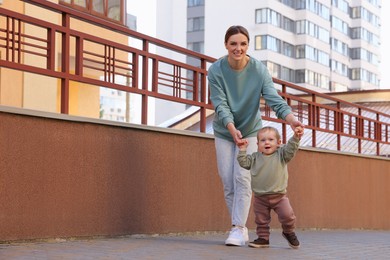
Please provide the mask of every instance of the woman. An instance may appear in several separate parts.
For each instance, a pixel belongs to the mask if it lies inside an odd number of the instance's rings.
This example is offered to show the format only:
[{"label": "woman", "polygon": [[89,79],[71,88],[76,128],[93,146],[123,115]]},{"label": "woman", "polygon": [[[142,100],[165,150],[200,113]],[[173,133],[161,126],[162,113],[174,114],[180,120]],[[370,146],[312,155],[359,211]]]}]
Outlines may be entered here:
[{"label": "woman", "polygon": [[226,31],[224,44],[228,54],[211,65],[208,72],[208,77],[211,94],[211,98],[215,111],[215,118],[213,123],[218,171],[223,184],[225,200],[232,220],[232,226],[229,236],[225,242],[226,245],[243,246],[249,240],[246,225],[252,194],[250,184],[250,175],[248,171],[240,167],[236,158],[239,150],[237,146],[243,142],[243,138],[247,139],[249,143],[247,150],[249,154],[257,150],[257,143],[256,136],[257,132],[262,126],[262,122],[259,108],[260,104],[260,98],[264,98],[267,103],[273,110],[278,118],[286,120],[294,130],[297,126],[303,126],[292,113],[290,108],[277,92],[273,84],[272,78],[269,74],[266,67],[259,61],[247,55],[249,43],[249,33],[243,26],[232,26]]}]

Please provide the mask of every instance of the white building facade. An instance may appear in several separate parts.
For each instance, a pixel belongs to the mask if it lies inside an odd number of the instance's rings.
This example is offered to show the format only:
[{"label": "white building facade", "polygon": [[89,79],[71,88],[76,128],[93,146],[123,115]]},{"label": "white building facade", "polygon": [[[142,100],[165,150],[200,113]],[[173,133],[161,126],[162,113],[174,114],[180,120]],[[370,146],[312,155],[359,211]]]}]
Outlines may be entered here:
[{"label": "white building facade", "polygon": [[250,47],[248,54],[264,62],[268,68],[272,76],[308,88],[321,92],[379,89],[380,83],[379,63],[380,59],[380,0],[272,0],[264,1],[244,0],[240,2],[229,0],[188,0],[187,40],[188,48],[199,49],[209,56],[218,57],[226,55],[223,40],[227,28],[232,25],[241,25],[247,28],[250,34]]}]

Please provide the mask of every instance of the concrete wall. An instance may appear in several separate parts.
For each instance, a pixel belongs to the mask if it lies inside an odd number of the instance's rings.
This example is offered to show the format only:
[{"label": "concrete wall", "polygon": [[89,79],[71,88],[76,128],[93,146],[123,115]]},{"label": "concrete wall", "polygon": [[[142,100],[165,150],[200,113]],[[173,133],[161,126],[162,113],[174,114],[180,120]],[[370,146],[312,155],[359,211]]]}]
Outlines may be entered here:
[{"label": "concrete wall", "polygon": [[[108,236],[135,234],[172,233],[203,231],[225,231],[229,229],[230,221],[224,202],[222,188],[216,169],[213,138],[209,135],[117,123],[98,124],[98,120],[10,108],[0,107],[0,241],[65,237]],[[390,209],[389,205],[390,191],[390,160],[348,155],[314,150],[302,149],[289,165],[290,175],[289,196],[297,216],[299,228],[337,228],[390,229]],[[247,226],[254,228],[252,211]],[[272,223],[273,227],[280,227],[275,217]]]}]

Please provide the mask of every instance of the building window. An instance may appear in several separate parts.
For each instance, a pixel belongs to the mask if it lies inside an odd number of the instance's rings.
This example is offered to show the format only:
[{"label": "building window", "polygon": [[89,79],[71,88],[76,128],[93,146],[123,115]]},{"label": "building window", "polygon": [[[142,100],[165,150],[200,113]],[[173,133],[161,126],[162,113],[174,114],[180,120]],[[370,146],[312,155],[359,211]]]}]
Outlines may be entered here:
[{"label": "building window", "polygon": [[357,28],[351,28],[351,38],[354,39],[361,39],[366,41],[371,44],[374,44],[375,46],[379,46],[379,37],[373,33],[364,28],[360,27],[355,27]]},{"label": "building window", "polygon": [[188,19],[187,24],[187,31],[190,32],[199,31],[203,31],[204,29],[204,17],[196,17]]},{"label": "building window", "polygon": [[377,86],[379,86],[379,80],[376,74],[373,73],[364,69],[358,68],[354,68],[352,69],[351,70],[351,79],[354,80],[360,80],[368,82]]},{"label": "building window", "polygon": [[330,35],[329,31],[309,21],[305,20],[300,20],[296,22],[296,33],[299,34],[306,34],[321,40],[322,41],[328,43]]},{"label": "building window", "polygon": [[69,5],[74,8],[91,14],[100,17],[124,24],[125,4],[125,0],[59,0],[59,4]]},{"label": "building window", "polygon": [[361,48],[351,48],[351,53],[350,55],[351,59],[359,59],[367,61],[373,64],[374,65],[379,65],[379,60],[378,56],[371,52],[365,49]]},{"label": "building window", "polygon": [[187,45],[187,49],[197,52],[202,53],[204,53],[204,42],[191,42],[193,43],[188,43]]},{"label": "building window", "polygon": [[296,73],[296,83],[304,83],[321,88],[325,89],[329,89],[329,77],[309,70],[297,70]]},{"label": "building window", "polygon": [[369,0],[367,1],[376,7],[380,7],[380,0]]},{"label": "building window", "polygon": [[305,83],[305,70],[301,69],[302,70],[296,70],[296,74],[295,79],[296,77],[296,83]]},{"label": "building window", "polygon": [[101,14],[104,14],[104,10],[103,1],[101,0],[95,0],[94,2],[93,0],[92,10]]},{"label": "building window", "polygon": [[200,6],[204,6],[204,0],[188,0],[187,5],[188,3],[188,7]]},{"label": "building window", "polygon": [[305,58],[305,45],[299,45],[295,47],[296,51],[296,57],[297,59],[301,59]]},{"label": "building window", "polygon": [[266,64],[266,66],[271,76],[276,78],[280,78],[281,66],[278,64],[272,63],[274,62],[267,61]]},{"label": "building window", "polygon": [[331,71],[335,72],[343,76],[348,77],[348,66],[342,63],[335,60],[331,60]]},{"label": "building window", "polygon": [[337,39],[333,38],[331,38],[331,49],[343,55],[348,57],[349,52],[349,48],[347,44]]},{"label": "building window", "polygon": [[343,0],[332,0],[332,5],[335,6],[342,11],[348,14],[349,14],[349,6],[347,1]]},{"label": "building window", "polygon": [[255,17],[257,25],[258,24],[264,23],[271,24],[277,27],[282,28],[282,16],[278,13],[273,10],[267,8],[265,9],[260,9],[256,10]]},{"label": "building window", "polygon": [[271,76],[276,78],[280,78],[283,80],[291,82],[294,82],[294,70],[288,68],[272,62],[268,61],[263,61],[263,62],[267,68]]},{"label": "building window", "polygon": [[313,47],[308,45],[300,45],[296,46],[296,58],[299,59],[308,59],[324,65],[327,66],[329,65],[329,54],[328,54]]},{"label": "building window", "polygon": [[257,24],[268,23],[266,24],[271,24],[275,26],[283,29],[290,32],[295,32],[295,23],[293,20],[283,16],[273,10],[267,8],[265,9],[257,9],[255,12],[255,21]]},{"label": "building window", "polygon": [[300,10],[305,9],[310,11],[327,20],[329,20],[330,12],[329,8],[325,6],[319,2],[315,0],[277,0],[280,2],[287,6],[288,6],[296,10]]},{"label": "building window", "polygon": [[286,42],[283,42],[282,45],[282,54],[283,54],[289,57],[294,57],[294,47],[293,45]]},{"label": "building window", "polygon": [[339,31],[348,36],[349,36],[348,31],[349,33],[349,28],[347,23],[337,17],[333,16],[332,17],[331,22],[332,28],[334,28]]},{"label": "building window", "polygon": [[287,31],[292,32],[294,33],[295,31],[295,22],[292,20],[286,17],[283,17],[283,29]]},{"label": "building window", "polygon": [[363,19],[367,21],[373,25],[377,27],[379,27],[379,17],[375,15],[368,10],[360,6],[356,7],[351,8],[351,17],[355,19],[359,19],[359,18]]},{"label": "building window", "polygon": [[281,79],[286,81],[293,82],[294,82],[295,78],[294,77],[295,71],[286,67],[282,66],[281,69]]},{"label": "building window", "polygon": [[255,36],[255,50],[271,50],[278,53],[281,53],[281,44],[282,42],[278,39],[272,36],[266,35],[258,35],[260,36]]}]

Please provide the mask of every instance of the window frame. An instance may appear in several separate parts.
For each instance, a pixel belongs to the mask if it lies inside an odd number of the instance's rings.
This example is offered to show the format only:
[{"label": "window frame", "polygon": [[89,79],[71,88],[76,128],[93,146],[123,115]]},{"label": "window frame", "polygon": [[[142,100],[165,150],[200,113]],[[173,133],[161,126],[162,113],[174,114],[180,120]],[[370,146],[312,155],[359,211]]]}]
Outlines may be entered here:
[{"label": "window frame", "polygon": [[113,19],[108,16],[109,12],[109,8],[108,1],[110,0],[100,0],[103,1],[103,13],[98,12],[93,10],[93,1],[95,0],[84,0],[86,4],[86,7],[81,6],[76,4],[74,0],[59,0],[59,4],[84,12],[88,13],[92,15],[112,22],[122,24],[120,25],[125,25],[126,1],[124,0],[116,0],[119,1],[120,9],[120,13],[119,20]]}]

